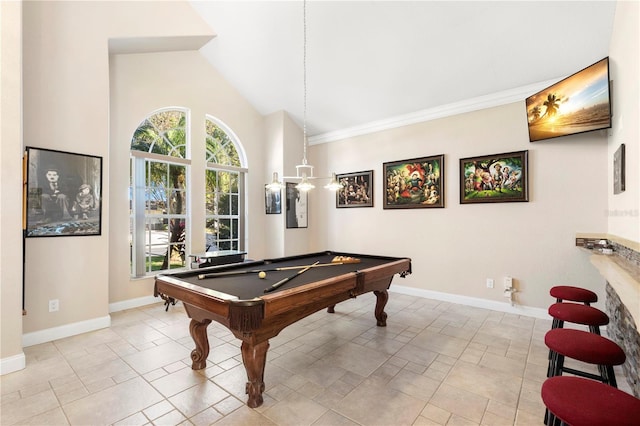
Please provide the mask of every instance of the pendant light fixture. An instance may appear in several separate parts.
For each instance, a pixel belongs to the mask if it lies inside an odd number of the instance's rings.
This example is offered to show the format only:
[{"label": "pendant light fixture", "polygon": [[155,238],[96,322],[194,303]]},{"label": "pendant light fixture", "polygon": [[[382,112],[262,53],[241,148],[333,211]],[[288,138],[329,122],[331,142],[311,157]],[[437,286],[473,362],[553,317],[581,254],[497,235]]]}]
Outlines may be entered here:
[{"label": "pendant light fixture", "polygon": [[[303,3],[303,93],[303,156],[301,164],[296,165],[296,176],[284,176],[283,179],[292,180],[300,180],[295,189],[306,192],[316,187],[310,181],[317,179],[330,179],[330,181],[324,188],[332,190],[337,190],[343,187],[337,180],[334,172],[330,178],[315,177],[313,174],[313,166],[307,163],[307,149],[308,145],[306,124],[307,108],[306,52],[307,50],[307,34],[306,11],[306,0]],[[274,171],[272,182],[266,185],[267,189],[274,191],[282,189],[284,185],[278,178],[278,173]]]}]

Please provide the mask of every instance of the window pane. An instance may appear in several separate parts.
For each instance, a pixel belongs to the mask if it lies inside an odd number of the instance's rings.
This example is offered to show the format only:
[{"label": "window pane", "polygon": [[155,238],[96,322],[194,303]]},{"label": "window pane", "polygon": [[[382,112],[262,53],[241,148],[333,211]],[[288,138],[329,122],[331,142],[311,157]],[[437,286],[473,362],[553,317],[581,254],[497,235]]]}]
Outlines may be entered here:
[{"label": "window pane", "polygon": [[160,136],[155,128],[148,120],[144,120],[139,127],[135,131],[131,141],[131,150],[141,151],[145,152],[149,152],[154,143],[156,143],[160,140]]},{"label": "window pane", "polygon": [[239,192],[238,187],[238,174],[236,173],[229,173],[230,187],[229,191],[236,194]]},{"label": "window pane", "polygon": [[184,127],[184,122],[185,114],[181,111],[173,110],[157,113],[150,117],[148,121],[156,128],[162,132],[164,132],[170,129],[178,127]]},{"label": "window pane", "polygon": [[238,201],[239,201],[238,195],[235,194],[230,196],[230,200],[231,214],[234,215],[238,215],[239,213],[239,205]]},{"label": "window pane", "polygon": [[219,164],[230,165],[240,167],[239,157],[236,148],[226,132],[210,120],[206,120],[206,131],[207,135],[206,139],[207,151],[207,161]]},{"label": "window pane", "polygon": [[220,226],[219,233],[219,237],[221,240],[225,240],[230,238],[231,234],[230,230],[231,222],[230,224],[230,219],[221,219],[219,222]]},{"label": "window pane", "polygon": [[146,173],[146,178],[147,186],[159,187],[163,188],[167,186],[167,172],[168,168],[166,163],[163,163],[148,161],[148,167]]},{"label": "window pane", "polygon": [[232,219],[231,221],[231,225],[232,229],[231,236],[232,239],[238,239],[239,237],[239,223],[238,219]]},{"label": "window pane", "polygon": [[214,170],[208,169],[206,172],[206,191],[210,193],[215,192],[217,189],[218,173]]},{"label": "window pane", "polygon": [[[186,244],[185,227],[189,190],[186,186],[187,165],[174,165],[167,161],[137,156],[131,160],[129,189],[131,230],[131,249],[132,275],[137,276],[156,271],[173,269],[185,266],[184,253]],[[131,149],[174,157],[186,158],[187,144],[186,112],[174,109],[156,113],[146,119],[138,126],[131,140]]]},{"label": "window pane", "polygon": [[169,207],[168,212],[172,215],[179,215],[186,214],[186,192],[179,190],[175,190],[171,192]]}]

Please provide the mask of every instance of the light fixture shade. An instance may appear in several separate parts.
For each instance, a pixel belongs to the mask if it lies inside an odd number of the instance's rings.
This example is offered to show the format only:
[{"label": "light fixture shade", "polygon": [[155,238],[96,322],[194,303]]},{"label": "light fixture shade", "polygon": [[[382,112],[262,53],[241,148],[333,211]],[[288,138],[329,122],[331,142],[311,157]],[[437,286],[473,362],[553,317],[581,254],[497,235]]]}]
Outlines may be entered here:
[{"label": "light fixture shade", "polygon": [[295,187],[299,190],[305,192],[315,188],[315,186],[308,181],[306,174],[304,174],[303,173],[301,182],[296,185]]},{"label": "light fixture shade", "polygon": [[278,179],[278,174],[279,173],[275,172],[273,174],[273,178],[272,182],[266,185],[267,189],[273,192],[281,190],[284,186]]},{"label": "light fixture shade", "polygon": [[333,190],[331,191],[336,191],[342,188],[342,186],[337,180],[336,174],[332,173],[331,181],[326,185],[323,187],[326,189]]}]

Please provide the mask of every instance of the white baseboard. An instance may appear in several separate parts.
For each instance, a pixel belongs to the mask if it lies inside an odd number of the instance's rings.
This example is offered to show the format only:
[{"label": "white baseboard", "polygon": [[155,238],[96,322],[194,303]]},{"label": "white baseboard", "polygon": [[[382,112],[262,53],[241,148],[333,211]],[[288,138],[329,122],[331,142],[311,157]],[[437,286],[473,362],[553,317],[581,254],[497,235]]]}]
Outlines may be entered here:
[{"label": "white baseboard", "polygon": [[163,301],[159,297],[149,296],[137,298],[118,302],[110,303],[109,306],[109,313],[116,312],[125,310],[153,304],[158,303]]},{"label": "white baseboard", "polygon": [[[29,333],[23,334],[22,343],[24,347],[32,346],[38,344],[47,342],[109,327],[111,324],[111,318],[108,314],[107,316],[51,328]],[[151,296],[147,296],[139,298],[132,299],[120,302],[116,302],[109,305],[109,311],[110,313],[161,302],[161,299]]]},{"label": "white baseboard", "polygon": [[16,355],[1,359],[0,360],[0,375],[4,375],[10,373],[24,369],[26,366],[26,360],[25,355],[22,351],[21,353]]},{"label": "white baseboard", "polygon": [[537,308],[518,305],[512,305],[507,302],[501,302],[490,300],[446,293],[391,284],[390,291],[408,295],[449,302],[469,306],[477,307],[507,313],[527,316],[537,318],[551,320],[549,315],[547,309]]},{"label": "white baseboard", "polygon": [[22,340],[23,347],[27,347],[68,337],[109,327],[111,323],[111,318],[107,314],[107,316],[51,328],[24,334]]}]

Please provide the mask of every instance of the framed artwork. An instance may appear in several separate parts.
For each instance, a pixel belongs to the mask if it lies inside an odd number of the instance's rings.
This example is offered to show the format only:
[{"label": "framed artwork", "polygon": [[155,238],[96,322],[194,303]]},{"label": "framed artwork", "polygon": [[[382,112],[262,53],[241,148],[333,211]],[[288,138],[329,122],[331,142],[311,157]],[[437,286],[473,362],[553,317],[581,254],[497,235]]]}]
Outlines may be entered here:
[{"label": "framed artwork", "polygon": [[102,157],[29,147],[27,147],[26,158],[26,194],[25,225],[26,237],[82,236],[93,235],[101,235],[101,211]]},{"label": "framed artwork", "polygon": [[274,191],[269,189],[265,187],[265,208],[266,214],[281,214],[281,190]]},{"label": "framed artwork", "polygon": [[515,152],[474,157],[460,159],[460,204],[466,204],[500,202],[528,202],[528,178],[527,174],[528,160],[528,151]]},{"label": "framed artwork", "polygon": [[625,191],[625,145],[621,144],[614,154],[613,161],[613,174],[614,194],[618,194]]},{"label": "framed artwork", "polygon": [[308,224],[307,198],[308,196],[307,192],[298,190],[296,187],[297,183],[286,182],[286,228],[307,228]]},{"label": "framed artwork", "polygon": [[366,207],[373,207],[373,170],[342,174],[337,174],[336,179],[343,187],[336,192],[336,208]]},{"label": "framed artwork", "polygon": [[428,208],[444,208],[444,155],[427,157],[384,163],[383,168],[384,198],[383,209]]}]

